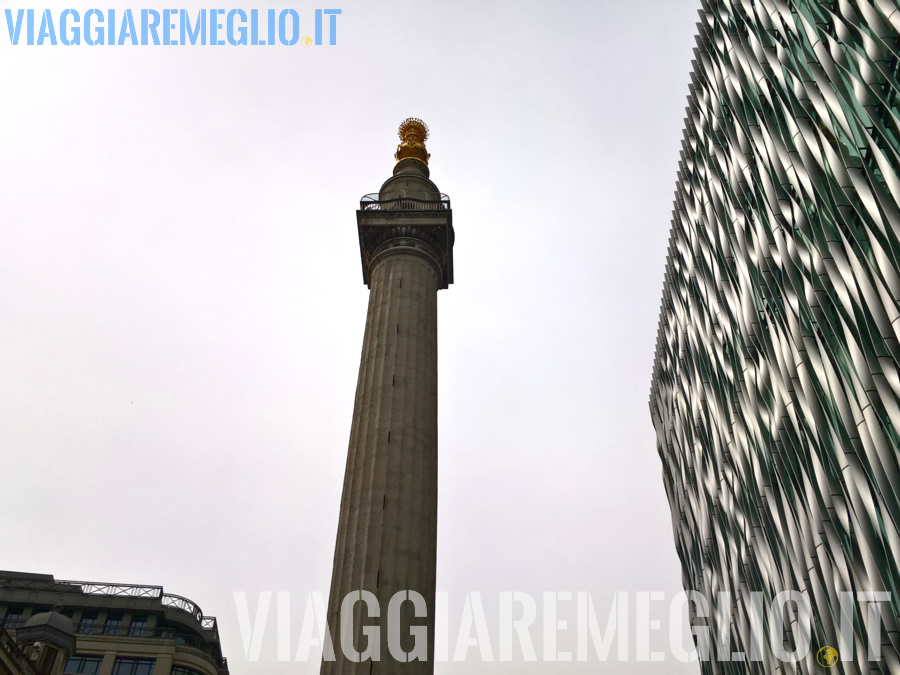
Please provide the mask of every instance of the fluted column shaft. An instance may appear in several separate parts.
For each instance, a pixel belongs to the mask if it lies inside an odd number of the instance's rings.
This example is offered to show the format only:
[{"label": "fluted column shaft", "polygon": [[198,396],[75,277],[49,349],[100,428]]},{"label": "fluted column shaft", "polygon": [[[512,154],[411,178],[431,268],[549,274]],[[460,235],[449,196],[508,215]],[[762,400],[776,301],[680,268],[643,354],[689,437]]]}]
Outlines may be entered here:
[{"label": "fluted column shaft", "polygon": [[[432,674],[437,520],[437,309],[438,271],[430,261],[401,247],[380,257],[370,270],[370,294],[343,489],[328,613],[328,619],[337,659],[323,662],[322,675],[357,675],[405,673],[423,675]],[[428,626],[428,661],[396,662],[389,652],[387,638],[389,600],[399,591],[418,591],[427,601],[428,618],[412,619],[413,605],[404,602],[401,618],[404,651],[411,651],[410,624]],[[361,653],[367,647],[362,625],[381,625],[380,661],[354,662],[345,657],[340,644],[340,605],[349,592],[368,590],[378,598],[382,619],[367,619],[364,604],[354,605],[355,649]]]}]

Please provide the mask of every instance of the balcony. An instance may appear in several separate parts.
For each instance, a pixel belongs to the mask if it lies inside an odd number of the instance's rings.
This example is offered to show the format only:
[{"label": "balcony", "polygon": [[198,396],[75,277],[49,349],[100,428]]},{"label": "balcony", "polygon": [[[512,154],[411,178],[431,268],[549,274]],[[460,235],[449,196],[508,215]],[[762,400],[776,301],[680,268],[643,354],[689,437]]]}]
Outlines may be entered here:
[{"label": "balcony", "polygon": [[82,635],[101,636],[118,638],[172,640],[176,645],[189,647],[201,652],[221,667],[227,667],[225,658],[218,655],[206,640],[185,633],[171,627],[150,627],[142,625],[118,626],[105,625],[92,621],[84,621],[74,625],[74,631],[76,635]]},{"label": "balcony", "polygon": [[381,201],[379,192],[362,196],[360,203],[360,210],[364,211],[377,210],[404,211],[439,210],[450,210],[450,197],[442,192],[437,200],[433,199],[429,200],[403,197]]}]

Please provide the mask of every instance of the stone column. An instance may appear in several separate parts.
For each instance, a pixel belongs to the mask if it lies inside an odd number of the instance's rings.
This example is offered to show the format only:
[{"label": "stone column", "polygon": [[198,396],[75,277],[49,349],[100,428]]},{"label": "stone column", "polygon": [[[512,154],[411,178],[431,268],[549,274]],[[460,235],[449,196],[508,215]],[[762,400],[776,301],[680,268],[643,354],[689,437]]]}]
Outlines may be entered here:
[{"label": "stone column", "polygon": [[[386,182],[377,198],[362,203],[358,218],[363,275],[370,294],[343,489],[327,618],[337,659],[323,662],[322,675],[429,675],[433,674],[434,612],[437,525],[437,291],[452,282],[452,216],[448,202],[429,179],[425,160],[400,157],[392,178]],[[365,592],[378,603],[380,618],[369,618],[364,602],[354,604],[352,645],[342,644],[341,612],[346,596]],[[424,616],[417,618],[413,601],[400,604],[399,641],[394,643],[395,655],[390,652],[388,611],[393,597],[408,590],[421,596]],[[367,626],[379,626],[378,660],[354,660],[344,652],[365,652],[370,649]],[[398,652],[412,653],[417,646],[410,626],[425,626],[428,638],[420,638],[421,658],[407,662]]]},{"label": "stone column", "polygon": [[[329,616],[336,648],[340,651],[340,603],[351,591],[368,590],[375,595],[384,614],[392,597],[398,591],[413,590],[421,594],[433,610],[437,517],[437,275],[429,264],[417,256],[401,253],[384,258],[373,271],[369,307],[352,423],[336,547]],[[370,673],[370,663],[351,663],[340,657],[334,668],[323,668],[327,674]],[[356,650],[363,651],[362,617],[365,610],[360,602],[354,611]],[[382,621],[381,663],[394,665],[387,648],[386,621]],[[404,603],[404,622],[407,627],[411,605]],[[420,667],[404,672],[426,672]],[[371,672],[380,672],[378,662]]]},{"label": "stone column", "polygon": [[100,668],[99,675],[112,675],[116,658],[116,653],[108,651],[104,655]]}]

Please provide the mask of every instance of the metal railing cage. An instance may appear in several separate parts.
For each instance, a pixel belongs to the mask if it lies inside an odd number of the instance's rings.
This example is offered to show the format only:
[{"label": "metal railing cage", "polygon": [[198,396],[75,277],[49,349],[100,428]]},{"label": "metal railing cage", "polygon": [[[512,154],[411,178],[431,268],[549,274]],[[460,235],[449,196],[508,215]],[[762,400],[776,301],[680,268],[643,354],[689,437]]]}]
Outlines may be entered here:
[{"label": "metal railing cage", "polygon": [[372,193],[363,196],[360,201],[360,210],[450,210],[450,197],[442,192],[437,199],[423,199],[402,197],[386,200],[380,200],[380,193]]}]

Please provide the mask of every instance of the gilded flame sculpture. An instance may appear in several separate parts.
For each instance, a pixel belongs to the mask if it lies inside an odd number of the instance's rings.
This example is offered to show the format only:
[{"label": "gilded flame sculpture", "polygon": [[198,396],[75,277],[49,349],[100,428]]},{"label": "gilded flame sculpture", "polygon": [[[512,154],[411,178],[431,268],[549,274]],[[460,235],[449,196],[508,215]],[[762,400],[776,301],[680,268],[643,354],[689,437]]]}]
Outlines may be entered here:
[{"label": "gilded flame sculpture", "polygon": [[430,157],[425,145],[429,132],[427,125],[421,120],[417,118],[408,118],[400,124],[398,132],[401,141],[394,156],[398,162],[405,159],[415,159],[427,164]]}]

